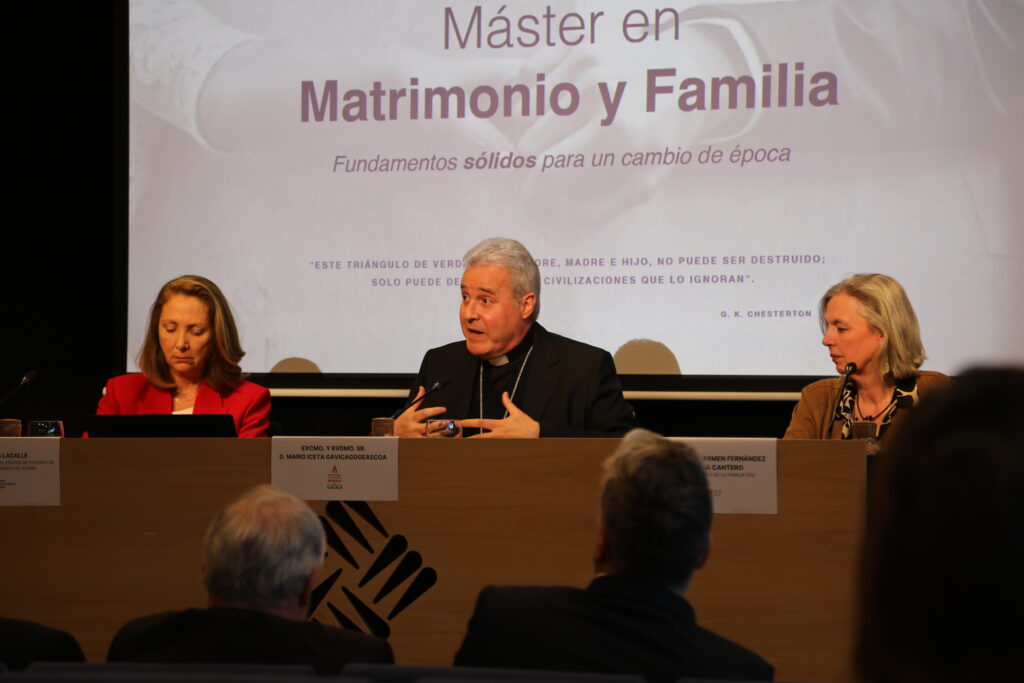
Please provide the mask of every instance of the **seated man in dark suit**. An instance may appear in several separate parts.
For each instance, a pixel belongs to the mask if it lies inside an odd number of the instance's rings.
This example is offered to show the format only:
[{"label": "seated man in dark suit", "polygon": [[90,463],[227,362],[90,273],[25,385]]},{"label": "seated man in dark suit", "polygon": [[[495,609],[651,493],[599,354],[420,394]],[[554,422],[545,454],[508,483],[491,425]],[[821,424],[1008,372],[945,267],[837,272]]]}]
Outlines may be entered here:
[{"label": "seated man in dark suit", "polygon": [[[424,396],[395,420],[395,436],[424,436],[426,419],[444,414],[449,418],[460,419],[466,435],[501,438],[566,437],[619,437],[635,426],[634,411],[625,400],[611,354],[601,349],[548,331],[538,323],[541,279],[536,261],[521,243],[507,238],[491,238],[473,247],[464,257],[465,270],[460,282],[461,292],[460,321],[464,339],[426,352],[409,399]],[[440,384],[436,391],[425,396],[426,387]]]},{"label": "seated man in dark suit", "polygon": [[85,662],[85,656],[77,640],[70,633],[28,621],[0,617],[0,665],[11,671],[22,670],[34,662]]},{"label": "seated man in dark suit", "polygon": [[488,587],[481,591],[463,643],[455,658],[455,665],[627,674],[641,674],[651,682],[674,681],[682,677],[704,678],[771,679],[775,669],[758,655],[697,625],[694,610],[684,597],[692,572],[707,560],[712,512],[710,495],[703,466],[691,448],[644,430],[633,430],[623,440],[616,452],[607,459],[600,501],[601,523],[595,556],[596,577],[585,590],[567,587]]},{"label": "seated man in dark suit", "polygon": [[256,486],[218,514],[207,531],[203,551],[203,580],[209,597],[208,608],[164,613],[137,619],[123,626],[112,640],[108,661],[299,664],[311,664],[321,675],[337,674],[347,662],[394,662],[388,642],[359,632],[341,630],[306,620],[312,590],[323,561],[326,537],[318,517],[303,501],[273,486]]}]

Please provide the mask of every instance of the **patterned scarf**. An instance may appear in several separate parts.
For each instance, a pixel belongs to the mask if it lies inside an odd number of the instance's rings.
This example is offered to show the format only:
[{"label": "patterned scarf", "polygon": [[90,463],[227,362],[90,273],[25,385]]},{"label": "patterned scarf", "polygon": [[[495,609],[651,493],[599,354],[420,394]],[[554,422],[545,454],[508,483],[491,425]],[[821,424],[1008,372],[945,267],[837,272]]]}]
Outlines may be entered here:
[{"label": "patterned scarf", "polygon": [[[880,414],[883,419],[879,429],[879,438],[885,433],[891,423],[898,408],[916,406],[919,401],[915,374],[909,377],[897,380],[892,399]],[[836,409],[836,421],[841,421],[843,425],[841,439],[852,439],[852,425],[855,420],[855,409],[857,397],[857,385],[853,382],[849,382],[846,387]]]}]

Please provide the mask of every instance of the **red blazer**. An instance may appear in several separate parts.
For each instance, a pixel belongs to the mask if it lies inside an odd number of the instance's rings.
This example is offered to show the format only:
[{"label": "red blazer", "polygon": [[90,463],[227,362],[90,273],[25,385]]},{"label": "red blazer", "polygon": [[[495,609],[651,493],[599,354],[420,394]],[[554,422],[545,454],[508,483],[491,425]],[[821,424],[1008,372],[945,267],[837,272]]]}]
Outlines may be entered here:
[{"label": "red blazer", "polygon": [[[265,437],[269,426],[270,396],[268,389],[259,385],[245,381],[228,394],[222,395],[210,388],[204,381],[199,388],[193,410],[194,414],[232,414],[239,437]],[[98,403],[97,414],[135,415],[144,414],[170,414],[172,410],[172,391],[153,386],[140,372],[113,377],[107,382],[105,394]]]}]

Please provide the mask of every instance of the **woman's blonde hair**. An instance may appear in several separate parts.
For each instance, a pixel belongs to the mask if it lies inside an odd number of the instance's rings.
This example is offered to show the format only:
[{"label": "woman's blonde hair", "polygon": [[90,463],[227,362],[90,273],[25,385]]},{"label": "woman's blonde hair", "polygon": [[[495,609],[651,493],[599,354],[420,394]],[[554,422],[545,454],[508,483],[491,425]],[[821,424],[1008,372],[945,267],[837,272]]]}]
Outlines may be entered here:
[{"label": "woman's blonde hair", "polygon": [[882,341],[875,355],[882,375],[900,379],[915,375],[926,356],[920,337],[919,323],[913,308],[903,288],[898,281],[884,274],[871,273],[855,275],[840,282],[830,288],[821,299],[819,307],[819,319],[823,332],[828,328],[825,313],[829,301],[838,294],[846,294],[860,301],[860,313],[871,326],[882,334]]},{"label": "woman's blonde hair", "polygon": [[209,386],[219,393],[226,393],[237,387],[245,378],[238,364],[245,353],[241,347],[238,333],[229,304],[220,289],[209,279],[195,275],[183,275],[165,283],[152,306],[145,340],[138,357],[138,364],[143,374],[153,385],[164,388],[174,388],[174,383],[159,341],[159,322],[164,304],[174,296],[181,295],[194,297],[206,303],[209,312],[213,349],[204,369],[204,378]]}]

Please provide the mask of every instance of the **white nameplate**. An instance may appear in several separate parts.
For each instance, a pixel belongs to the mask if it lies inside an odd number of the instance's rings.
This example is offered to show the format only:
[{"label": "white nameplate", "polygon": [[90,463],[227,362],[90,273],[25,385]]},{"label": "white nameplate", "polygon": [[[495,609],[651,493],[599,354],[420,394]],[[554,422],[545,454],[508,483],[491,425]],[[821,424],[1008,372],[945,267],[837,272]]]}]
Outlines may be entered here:
[{"label": "white nameplate", "polygon": [[60,506],[60,451],[61,437],[1,437],[0,442],[0,506]]},{"label": "white nameplate", "polygon": [[713,510],[715,514],[778,514],[777,463],[777,439],[736,438],[677,438],[695,449],[702,459],[712,494]]},{"label": "white nameplate", "polygon": [[398,501],[398,437],[273,437],[271,447],[271,483],[305,500]]}]

